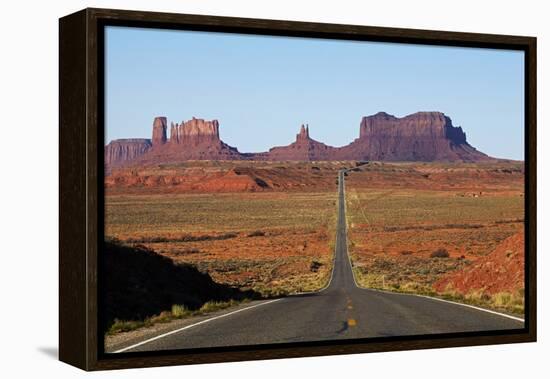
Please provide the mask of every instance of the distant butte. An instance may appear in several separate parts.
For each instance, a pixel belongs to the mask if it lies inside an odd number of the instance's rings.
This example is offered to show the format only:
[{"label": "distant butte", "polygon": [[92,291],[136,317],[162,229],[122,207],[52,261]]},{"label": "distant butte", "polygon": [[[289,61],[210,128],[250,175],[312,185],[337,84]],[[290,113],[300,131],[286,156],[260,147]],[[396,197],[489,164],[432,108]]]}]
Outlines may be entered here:
[{"label": "distant butte", "polygon": [[309,125],[302,125],[295,141],[289,145],[270,148],[269,152],[255,153],[243,153],[221,141],[219,134],[219,124],[217,120],[208,121],[196,118],[178,123],[170,123],[170,138],[167,138],[168,128],[166,117],[156,117],[153,122],[152,139],[124,139],[114,140],[105,146],[105,164],[107,168],[129,165],[172,163],[190,160],[249,160],[272,161],[324,161],[347,160],[406,161],[454,161],[473,162],[493,159],[468,144],[465,134],[461,127],[454,127],[450,118],[439,112],[418,112],[401,118],[382,112],[361,119],[359,131],[359,137],[344,147],[333,147],[312,139],[309,134]]}]

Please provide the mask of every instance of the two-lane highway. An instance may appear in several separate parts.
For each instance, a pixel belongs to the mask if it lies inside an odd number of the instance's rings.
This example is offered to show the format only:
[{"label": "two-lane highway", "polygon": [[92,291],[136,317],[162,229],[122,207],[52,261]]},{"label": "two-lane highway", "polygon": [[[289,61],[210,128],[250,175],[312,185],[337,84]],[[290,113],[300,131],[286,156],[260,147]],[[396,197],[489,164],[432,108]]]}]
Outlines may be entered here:
[{"label": "two-lane highway", "polygon": [[331,279],[327,287],[319,292],[286,297],[281,299],[256,302],[239,310],[204,319],[181,328],[120,347],[115,352],[143,351],[221,346],[250,345],[273,343],[393,336],[492,330],[517,329],[524,328],[521,320],[459,304],[418,296],[357,288],[348,254],[347,243],[344,170],[338,175],[338,217],[334,263]]}]

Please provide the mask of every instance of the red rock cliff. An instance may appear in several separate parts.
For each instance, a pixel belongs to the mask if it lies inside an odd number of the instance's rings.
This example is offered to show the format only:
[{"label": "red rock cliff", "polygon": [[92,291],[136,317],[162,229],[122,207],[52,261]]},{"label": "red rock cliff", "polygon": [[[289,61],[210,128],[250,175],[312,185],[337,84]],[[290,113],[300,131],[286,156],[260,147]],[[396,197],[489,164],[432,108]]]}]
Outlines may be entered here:
[{"label": "red rock cliff", "polygon": [[381,112],[371,116],[365,117],[361,120],[359,138],[350,144],[339,149],[338,155],[342,159],[394,161],[475,161],[489,159],[489,157],[475,149],[466,142],[466,136],[460,127],[454,127],[450,118],[439,112],[420,112],[400,118]]},{"label": "red rock cliff", "polygon": [[259,156],[258,159],[264,160],[283,161],[287,160],[294,161],[311,161],[332,160],[337,149],[312,139],[309,135],[309,126],[302,125],[299,132],[296,136],[296,141],[289,145],[285,146],[271,148],[265,156]]},{"label": "red rock cliff", "polygon": [[164,145],[167,141],[167,117],[155,117],[153,124],[152,141],[152,145],[155,146]]},{"label": "red rock cliff", "polygon": [[220,142],[219,133],[219,124],[217,120],[207,121],[203,119],[198,119],[193,117],[193,119],[179,124],[171,124],[170,143],[174,144],[193,145],[195,146],[203,144],[217,143]]},{"label": "red rock cliff", "polygon": [[133,160],[149,151],[152,145],[150,139],[139,139],[120,139],[111,141],[108,145],[105,146],[104,157],[106,167],[107,166],[114,166],[119,165],[125,162]]},{"label": "red rock cliff", "polygon": [[167,137],[167,122],[165,117],[156,117],[153,123],[152,140],[136,139],[112,141],[105,149],[105,165],[174,163],[189,160],[263,160],[282,161],[286,160],[301,161],[344,160],[415,161],[476,161],[493,159],[473,148],[466,140],[466,135],[460,127],[454,127],[450,118],[439,112],[420,112],[399,118],[380,111],[374,115],[362,118],[359,130],[359,138],[348,145],[336,148],[312,139],[309,134],[309,127],[302,125],[295,141],[289,145],[270,148],[269,152],[257,153],[241,153],[234,147],[229,146],[220,139],[218,120],[208,121],[196,118],[177,124],[171,124],[169,141]]},{"label": "red rock cliff", "polygon": [[213,120],[209,121],[192,117],[191,120],[179,123],[171,123],[170,132],[170,139],[165,143],[156,145],[149,151],[134,162],[137,164],[147,164],[170,163],[191,160],[233,160],[246,159],[244,155],[239,153],[237,149],[226,144],[220,139],[219,132],[219,124],[217,120]]}]

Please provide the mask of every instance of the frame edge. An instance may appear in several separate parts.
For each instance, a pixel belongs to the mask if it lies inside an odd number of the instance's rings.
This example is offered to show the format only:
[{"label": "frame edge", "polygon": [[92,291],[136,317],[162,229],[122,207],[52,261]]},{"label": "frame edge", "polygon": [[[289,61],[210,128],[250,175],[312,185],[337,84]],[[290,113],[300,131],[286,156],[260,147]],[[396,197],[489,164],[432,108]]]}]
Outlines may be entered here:
[{"label": "frame edge", "polygon": [[87,79],[86,64],[87,59],[86,48],[86,11],[82,10],[59,19],[59,186],[59,356],[59,360],[82,369],[86,369],[87,363],[86,353],[87,349],[86,317],[87,303],[86,259],[87,255],[86,242],[86,171],[86,83]]},{"label": "frame edge", "polygon": [[[59,249],[59,360],[85,370],[103,370],[126,368],[284,358],[390,351],[512,343],[536,341],[536,38],[456,32],[448,32],[364,26],[212,16],[88,8],[59,19],[59,116],[59,170],[59,210],[60,216]],[[98,359],[97,318],[97,255],[100,242],[93,239],[98,236],[97,209],[98,157],[98,68],[97,21],[126,19],[145,20],[144,15],[152,17],[151,23],[167,23],[173,25],[192,23],[215,27],[230,24],[253,31],[260,28],[283,32],[296,27],[298,32],[317,32],[322,27],[328,28],[326,33],[348,36],[367,34],[373,37],[385,35],[389,38],[404,38],[408,32],[418,43],[451,44],[458,43],[462,38],[472,43],[487,43],[502,44],[506,41],[526,50],[526,69],[529,74],[526,84],[526,133],[530,144],[528,157],[529,193],[529,244],[526,254],[529,258],[529,333],[503,338],[499,343],[483,337],[476,341],[457,339],[433,341],[409,341],[401,343],[371,343],[363,345],[322,348],[287,348],[226,354],[209,353],[205,355],[180,354],[169,356]],[[432,32],[437,38],[427,35]]]}]

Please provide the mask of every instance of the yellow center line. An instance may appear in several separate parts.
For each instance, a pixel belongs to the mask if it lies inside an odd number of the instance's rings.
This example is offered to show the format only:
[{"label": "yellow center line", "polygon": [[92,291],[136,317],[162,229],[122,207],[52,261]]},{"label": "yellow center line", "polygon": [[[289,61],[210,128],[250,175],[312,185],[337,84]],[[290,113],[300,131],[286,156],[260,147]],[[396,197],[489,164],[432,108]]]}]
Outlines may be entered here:
[{"label": "yellow center line", "polygon": [[[347,305],[347,309],[350,310],[354,309],[353,308],[352,301],[349,295],[346,294]],[[350,317],[347,321],[347,323],[348,327],[352,327],[356,326],[357,323],[355,319],[351,318]]]}]

